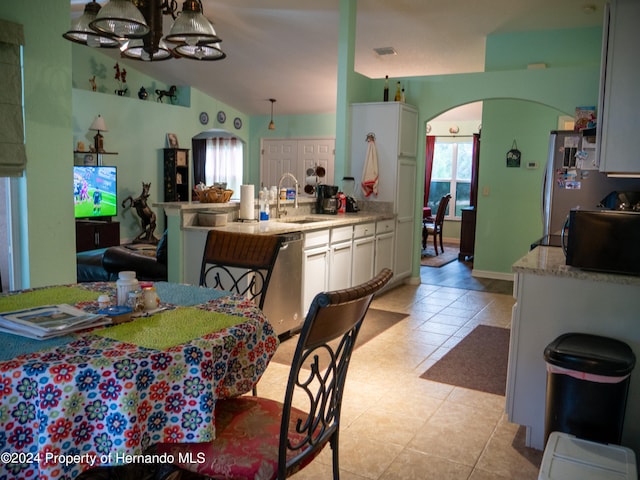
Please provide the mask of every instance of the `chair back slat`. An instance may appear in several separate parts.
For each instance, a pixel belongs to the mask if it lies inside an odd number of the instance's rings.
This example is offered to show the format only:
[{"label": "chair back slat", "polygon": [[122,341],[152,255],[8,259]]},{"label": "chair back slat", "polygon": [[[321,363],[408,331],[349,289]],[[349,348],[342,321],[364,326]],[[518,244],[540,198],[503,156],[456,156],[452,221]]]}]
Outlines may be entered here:
[{"label": "chair back slat", "polygon": [[272,272],[283,240],[281,236],[267,235],[257,235],[211,230],[208,233],[202,260],[200,274],[200,286],[234,292],[256,301],[259,307],[263,307]]},{"label": "chair back slat", "polygon": [[442,197],[439,203],[434,223],[436,226],[440,226],[443,224],[446,211],[448,205],[451,198],[451,194],[449,193]]}]

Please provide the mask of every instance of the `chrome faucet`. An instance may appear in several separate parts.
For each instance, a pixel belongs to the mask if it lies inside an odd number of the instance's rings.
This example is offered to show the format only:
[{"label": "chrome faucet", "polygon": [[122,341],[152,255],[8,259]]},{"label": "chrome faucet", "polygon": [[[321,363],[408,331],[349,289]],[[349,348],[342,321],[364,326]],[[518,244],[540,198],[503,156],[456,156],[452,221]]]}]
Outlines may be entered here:
[{"label": "chrome faucet", "polygon": [[290,177],[295,183],[294,204],[294,208],[298,209],[298,188],[299,186],[298,181],[294,175],[289,172],[285,172],[281,177],[278,183],[277,197],[276,204],[276,218],[279,218],[283,215],[287,215],[286,208],[281,212],[280,201],[280,192],[283,182],[285,178]]}]

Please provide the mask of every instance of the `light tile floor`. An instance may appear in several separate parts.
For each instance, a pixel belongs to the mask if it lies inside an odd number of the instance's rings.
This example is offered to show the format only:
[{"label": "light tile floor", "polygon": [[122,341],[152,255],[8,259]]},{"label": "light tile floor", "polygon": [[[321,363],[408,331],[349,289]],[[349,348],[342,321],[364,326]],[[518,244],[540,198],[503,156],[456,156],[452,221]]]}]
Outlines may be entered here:
[{"label": "light tile floor", "polygon": [[[422,373],[479,324],[509,327],[513,299],[512,295],[422,284],[415,286],[402,285],[373,299],[372,308],[408,313],[408,317],[356,350],[353,355],[345,392],[340,439],[340,466],[342,480],[386,479],[492,480],[511,479],[525,480],[537,478],[542,452],[524,447],[524,429],[507,421],[504,411],[505,397],[419,379]],[[260,395],[282,400],[289,367],[272,362],[259,383]],[[331,451],[327,448],[314,462],[293,477],[299,480],[331,478]]]}]

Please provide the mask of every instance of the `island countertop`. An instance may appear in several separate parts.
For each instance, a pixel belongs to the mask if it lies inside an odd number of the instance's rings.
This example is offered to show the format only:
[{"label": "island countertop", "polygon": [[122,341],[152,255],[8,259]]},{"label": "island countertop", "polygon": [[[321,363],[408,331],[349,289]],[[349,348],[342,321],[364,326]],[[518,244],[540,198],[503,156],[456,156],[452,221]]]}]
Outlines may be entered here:
[{"label": "island countertop", "polygon": [[636,285],[640,286],[640,277],[638,276],[588,271],[567,265],[564,253],[562,248],[555,247],[540,246],[528,252],[528,253],[512,265],[512,270],[517,273],[529,273],[538,275],[571,278],[628,285]]}]

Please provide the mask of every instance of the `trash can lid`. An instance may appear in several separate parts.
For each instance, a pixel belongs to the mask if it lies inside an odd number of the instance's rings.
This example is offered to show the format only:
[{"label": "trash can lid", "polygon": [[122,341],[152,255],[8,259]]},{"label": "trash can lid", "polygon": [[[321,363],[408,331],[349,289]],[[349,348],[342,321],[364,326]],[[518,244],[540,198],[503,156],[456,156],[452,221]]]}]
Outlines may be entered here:
[{"label": "trash can lid", "polygon": [[545,348],[544,358],[549,364],[569,369],[582,372],[607,376],[623,376],[629,374],[635,366],[635,355],[629,346],[625,343],[611,338],[588,334],[578,333],[567,333],[558,337]]}]

